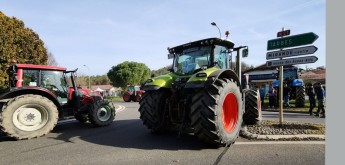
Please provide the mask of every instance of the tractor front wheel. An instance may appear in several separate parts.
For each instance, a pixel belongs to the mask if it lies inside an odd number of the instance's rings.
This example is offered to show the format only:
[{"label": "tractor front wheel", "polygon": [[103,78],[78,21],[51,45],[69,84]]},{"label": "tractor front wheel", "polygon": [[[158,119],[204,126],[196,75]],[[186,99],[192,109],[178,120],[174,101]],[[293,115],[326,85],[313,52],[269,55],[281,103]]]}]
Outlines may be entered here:
[{"label": "tractor front wheel", "polygon": [[138,94],[138,95],[135,96],[134,99],[135,102],[140,102],[141,100],[141,98],[142,96]]},{"label": "tractor front wheel", "polygon": [[36,138],[47,134],[54,128],[57,123],[58,119],[58,111],[56,105],[52,101],[45,97],[38,95],[29,94],[27,95],[22,95],[14,98],[8,102],[3,105],[2,110],[0,114],[0,126],[1,130],[11,137],[18,139],[27,139]]},{"label": "tractor front wheel", "polygon": [[234,82],[224,78],[225,79],[217,79],[214,84],[205,89],[201,90],[193,96],[192,100],[191,111],[191,125],[194,129],[194,133],[200,140],[213,145],[224,145],[234,143],[238,136],[241,128],[243,111],[242,106],[242,95],[240,91],[240,87]]},{"label": "tractor front wheel", "polygon": [[261,115],[261,99],[258,91],[257,90],[247,89],[245,91],[244,89],[245,97],[245,111],[243,115],[243,120],[246,125],[251,125],[256,124],[261,121],[262,116]]},{"label": "tractor front wheel", "polygon": [[304,107],[305,105],[305,90],[304,86],[299,86],[301,87],[296,87],[296,93],[295,106],[298,107]]},{"label": "tractor front wheel", "polygon": [[91,123],[97,126],[106,126],[111,124],[115,118],[115,111],[113,107],[109,105],[108,101],[104,100],[100,100],[96,102],[94,102],[89,110],[88,118]]}]

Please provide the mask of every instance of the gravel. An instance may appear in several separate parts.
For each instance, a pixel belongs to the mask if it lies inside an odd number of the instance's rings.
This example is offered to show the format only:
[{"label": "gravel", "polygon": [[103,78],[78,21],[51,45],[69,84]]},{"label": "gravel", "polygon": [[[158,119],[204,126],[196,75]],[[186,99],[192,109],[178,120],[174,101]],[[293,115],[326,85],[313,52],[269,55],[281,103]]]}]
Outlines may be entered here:
[{"label": "gravel", "polygon": [[268,135],[290,135],[307,134],[324,135],[325,133],[325,125],[323,124],[302,123],[300,122],[286,122],[284,121],[280,127],[279,121],[266,120],[262,120],[260,124],[256,125],[247,125],[247,131],[253,134]]}]

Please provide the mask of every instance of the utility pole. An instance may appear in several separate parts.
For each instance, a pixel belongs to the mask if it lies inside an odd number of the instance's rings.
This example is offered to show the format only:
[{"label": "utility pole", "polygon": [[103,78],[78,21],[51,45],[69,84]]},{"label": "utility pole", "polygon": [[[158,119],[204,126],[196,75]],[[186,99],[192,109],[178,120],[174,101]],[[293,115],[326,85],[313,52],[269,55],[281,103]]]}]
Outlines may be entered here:
[{"label": "utility pole", "polygon": [[[278,96],[279,100],[279,118],[280,126],[282,126],[283,120],[283,66],[282,64],[279,68],[279,73],[280,71],[279,78],[279,83],[280,81],[279,90],[279,98]],[[283,26],[282,31],[286,30],[285,29]],[[281,61],[284,58],[280,58]],[[283,38],[283,36],[280,37]],[[283,50],[282,48],[281,50]]]}]

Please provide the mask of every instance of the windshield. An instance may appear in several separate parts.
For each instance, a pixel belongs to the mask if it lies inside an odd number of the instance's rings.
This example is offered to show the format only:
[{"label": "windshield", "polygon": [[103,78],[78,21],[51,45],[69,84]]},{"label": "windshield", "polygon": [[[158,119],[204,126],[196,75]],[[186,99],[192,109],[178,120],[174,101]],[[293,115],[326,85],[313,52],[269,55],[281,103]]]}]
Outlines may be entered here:
[{"label": "windshield", "polygon": [[288,70],[284,70],[283,75],[284,79],[288,79],[293,80],[298,78],[297,75],[297,71],[295,70],[290,69]]},{"label": "windshield", "polygon": [[41,86],[48,89],[57,95],[57,98],[60,103],[66,103],[67,101],[67,93],[68,95],[67,88],[65,78],[63,72],[57,71],[41,71]]},{"label": "windshield", "polygon": [[207,47],[195,47],[183,50],[182,53],[177,55],[174,62],[174,68],[173,68],[175,73],[181,75],[188,75],[193,74],[195,70],[199,69],[203,66],[208,66],[212,63],[210,61],[211,51],[211,47],[209,46]]}]

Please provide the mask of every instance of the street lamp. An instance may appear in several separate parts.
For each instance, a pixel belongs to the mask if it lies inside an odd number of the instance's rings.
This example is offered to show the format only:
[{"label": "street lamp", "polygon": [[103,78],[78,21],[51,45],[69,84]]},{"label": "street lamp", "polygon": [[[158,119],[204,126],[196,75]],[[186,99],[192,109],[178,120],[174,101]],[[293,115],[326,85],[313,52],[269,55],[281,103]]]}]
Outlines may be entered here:
[{"label": "street lamp", "polygon": [[91,83],[90,78],[90,70],[88,66],[86,65],[82,65],[85,66],[87,68],[89,73],[88,78],[89,80],[88,87],[91,91],[91,88],[90,81]]},{"label": "street lamp", "polygon": [[216,27],[218,29],[220,37],[219,37],[221,40],[221,33],[219,28],[214,21],[213,23],[212,21],[211,25]]}]

